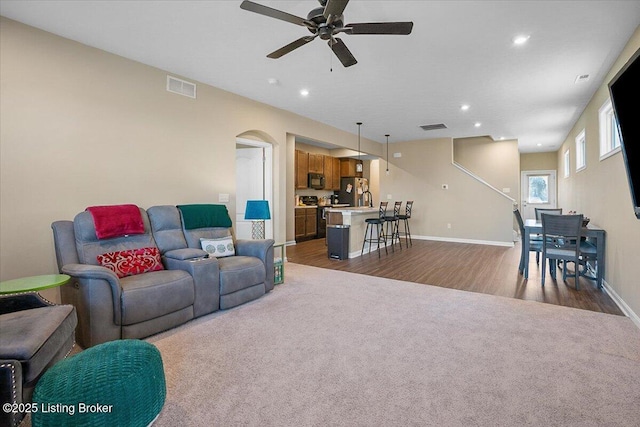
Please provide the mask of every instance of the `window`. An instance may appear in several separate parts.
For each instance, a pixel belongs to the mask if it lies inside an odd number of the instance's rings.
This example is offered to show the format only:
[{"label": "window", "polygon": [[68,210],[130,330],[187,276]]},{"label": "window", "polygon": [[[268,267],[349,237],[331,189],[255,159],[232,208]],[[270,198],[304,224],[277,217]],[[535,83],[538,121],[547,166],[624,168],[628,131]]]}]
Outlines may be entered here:
[{"label": "window", "polygon": [[576,171],[580,171],[586,168],[586,145],[585,130],[583,129],[578,135],[575,140],[576,146]]},{"label": "window", "polygon": [[567,178],[570,176],[570,153],[568,148],[564,153],[564,177]]},{"label": "window", "polygon": [[600,146],[600,161],[620,151],[621,148],[618,125],[617,119],[614,112],[611,100],[609,98],[602,106],[599,111]]},{"label": "window", "polygon": [[528,185],[529,193],[527,196],[527,203],[532,204],[549,204],[549,175],[532,175],[528,177]]}]

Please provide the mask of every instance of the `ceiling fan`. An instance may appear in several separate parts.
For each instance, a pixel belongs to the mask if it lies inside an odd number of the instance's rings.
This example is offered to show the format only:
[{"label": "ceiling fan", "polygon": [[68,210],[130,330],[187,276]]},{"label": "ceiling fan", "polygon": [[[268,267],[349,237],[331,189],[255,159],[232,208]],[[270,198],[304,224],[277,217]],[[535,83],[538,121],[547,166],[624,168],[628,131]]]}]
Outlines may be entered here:
[{"label": "ceiling fan", "polygon": [[384,22],[344,24],[343,12],[350,0],[318,0],[321,6],[310,11],[306,19],[247,0],[245,0],[240,4],[242,9],[305,27],[313,34],[302,37],[267,55],[268,58],[276,59],[312,41],[318,37],[323,40],[328,40],[328,44],[345,68],[354,65],[358,62],[340,38],[334,36],[340,33],[355,35],[408,35],[412,32],[413,22]]}]

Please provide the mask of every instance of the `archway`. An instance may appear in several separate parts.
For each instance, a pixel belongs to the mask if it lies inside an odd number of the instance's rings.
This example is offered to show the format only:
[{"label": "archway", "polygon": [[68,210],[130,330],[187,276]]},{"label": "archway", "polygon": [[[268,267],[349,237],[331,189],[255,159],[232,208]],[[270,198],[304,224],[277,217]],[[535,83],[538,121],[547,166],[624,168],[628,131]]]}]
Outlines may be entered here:
[{"label": "archway", "polygon": [[245,138],[246,134],[236,137],[236,208],[235,229],[236,237],[240,239],[251,239],[251,221],[244,219],[246,200],[268,200],[272,219],[265,221],[265,238],[273,238],[274,234],[273,220],[274,216],[273,171],[273,145],[268,142]]}]

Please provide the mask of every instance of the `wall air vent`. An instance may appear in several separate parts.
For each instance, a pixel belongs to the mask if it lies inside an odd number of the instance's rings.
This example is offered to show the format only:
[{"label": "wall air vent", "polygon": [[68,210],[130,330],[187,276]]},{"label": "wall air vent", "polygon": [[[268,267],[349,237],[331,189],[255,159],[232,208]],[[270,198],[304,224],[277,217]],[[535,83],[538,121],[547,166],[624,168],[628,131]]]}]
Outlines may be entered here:
[{"label": "wall air vent", "polygon": [[437,130],[441,129],[445,129],[448,127],[444,124],[441,123],[439,124],[423,125],[419,127],[421,128],[425,131]]},{"label": "wall air vent", "polygon": [[170,92],[178,94],[192,98],[196,99],[196,85],[193,83],[171,76],[167,75],[167,85],[166,90]]}]

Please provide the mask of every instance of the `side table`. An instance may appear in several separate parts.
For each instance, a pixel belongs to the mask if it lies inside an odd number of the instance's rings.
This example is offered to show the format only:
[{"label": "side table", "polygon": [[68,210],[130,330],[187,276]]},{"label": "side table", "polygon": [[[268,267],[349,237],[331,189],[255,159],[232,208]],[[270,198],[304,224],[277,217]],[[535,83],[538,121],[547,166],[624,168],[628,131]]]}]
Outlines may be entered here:
[{"label": "side table", "polygon": [[70,281],[70,276],[63,274],[52,274],[26,277],[0,282],[0,314],[2,314],[34,308],[49,306],[52,305],[36,292],[38,291],[63,285]]},{"label": "side table", "polygon": [[274,285],[281,284],[284,282],[284,261],[286,257],[285,243],[280,244],[274,244]]}]

